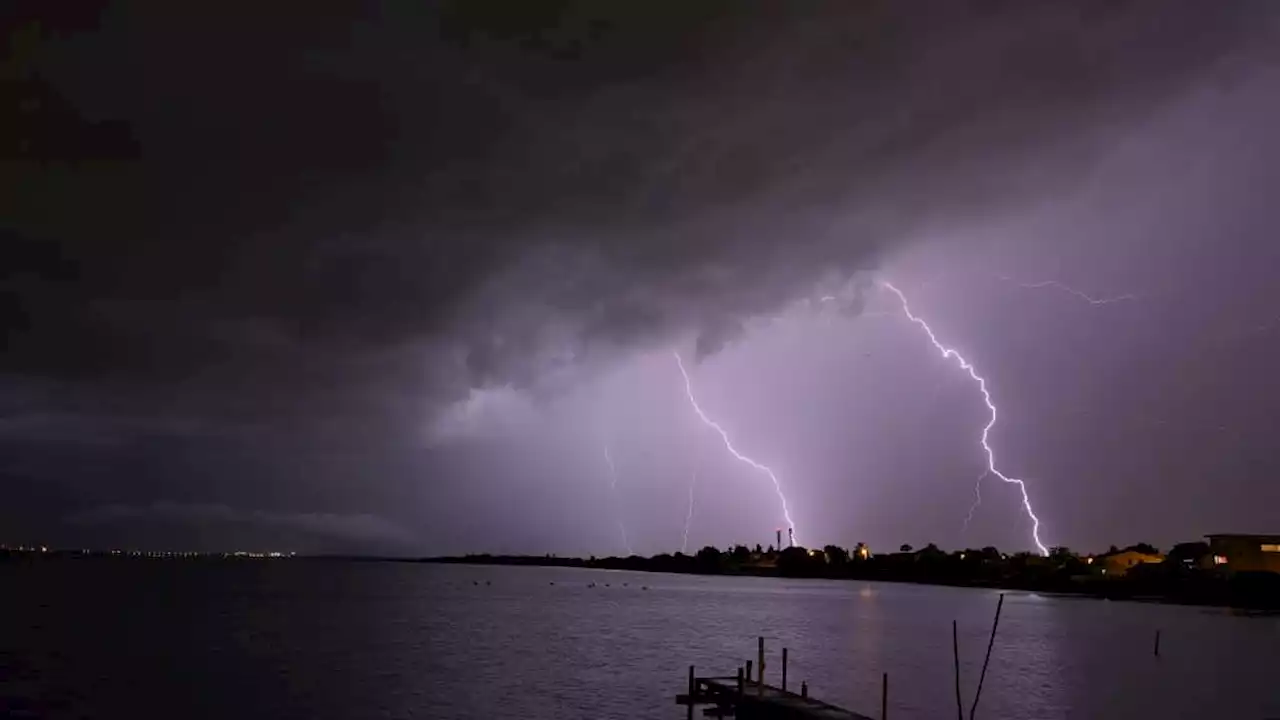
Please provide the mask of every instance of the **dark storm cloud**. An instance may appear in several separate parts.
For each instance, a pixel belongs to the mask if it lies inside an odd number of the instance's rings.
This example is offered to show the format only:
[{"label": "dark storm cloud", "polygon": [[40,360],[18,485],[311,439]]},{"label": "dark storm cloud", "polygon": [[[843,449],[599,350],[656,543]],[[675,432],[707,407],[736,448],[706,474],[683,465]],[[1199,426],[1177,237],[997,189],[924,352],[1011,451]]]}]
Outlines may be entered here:
[{"label": "dark storm cloud", "polygon": [[317,13],[303,4],[105,4],[72,17],[12,18],[20,29],[3,64],[4,101],[18,118],[0,161],[0,314],[6,342],[0,361],[5,443],[47,442],[50,434],[119,438],[134,435],[225,435],[270,425],[370,452],[420,429],[429,413],[484,387],[554,388],[594,362],[649,343],[694,333],[700,357],[733,342],[745,320],[819,291],[836,295],[846,313],[860,310],[867,268],[926,223],[996,212],[1051,195],[1085,172],[1117,130],[1151,115],[1250,42],[1267,5],[1102,1],[1054,5],[991,1],[909,8],[895,3],[749,6],[738,3],[443,3]]},{"label": "dark storm cloud", "polygon": [[[935,8],[931,15],[875,4],[808,11],[638,5],[538,4],[520,11],[467,3],[361,17],[264,10],[247,22],[237,9],[106,8],[100,34],[51,38],[9,63],[24,88],[17,94],[61,119],[28,123],[35,149],[5,165],[24,179],[6,214],[8,369],[94,383],[159,386],[215,405],[223,388],[281,389],[244,401],[255,412],[285,410],[305,387],[332,390],[398,369],[405,384],[423,383],[454,398],[469,385],[533,377],[546,343],[628,342],[689,325],[704,327],[709,348],[744,315],[771,310],[825,271],[867,267],[881,245],[930,212],[1018,201],[1056,185],[1096,123],[1123,121],[1177,91],[1188,75],[1229,49],[1245,7],[1209,13],[1190,5],[1103,3],[1048,8],[997,2]],[[122,122],[141,154],[66,153],[115,142],[86,139],[99,132],[119,137]],[[440,362],[459,347],[467,372],[442,380],[411,364]]]}]

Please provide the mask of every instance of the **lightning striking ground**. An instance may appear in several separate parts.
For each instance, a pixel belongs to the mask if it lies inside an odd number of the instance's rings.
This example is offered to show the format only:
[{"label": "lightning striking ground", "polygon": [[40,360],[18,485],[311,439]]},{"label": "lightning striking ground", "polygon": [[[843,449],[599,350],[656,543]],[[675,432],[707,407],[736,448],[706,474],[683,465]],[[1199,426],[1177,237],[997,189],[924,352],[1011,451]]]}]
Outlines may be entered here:
[{"label": "lightning striking ground", "polygon": [[933,346],[946,358],[955,360],[978,386],[990,414],[990,419],[983,429],[981,436],[981,443],[987,457],[987,472],[996,476],[1004,482],[1017,485],[1022,495],[1023,507],[1033,523],[1032,535],[1036,546],[1043,555],[1048,555],[1048,549],[1041,541],[1039,535],[1040,521],[1033,510],[1025,484],[1023,480],[1006,476],[997,469],[994,452],[989,443],[989,433],[997,421],[997,409],[994,404],[984,378],[978,374],[972,364],[954,349],[945,346],[940,342],[927,322],[912,313],[905,294],[895,286],[888,282],[881,282],[882,286],[897,296],[908,319],[924,330]]},{"label": "lightning striking ground", "polygon": [[[717,432],[721,438],[726,449],[738,460],[766,474],[771,480],[781,503],[783,515],[789,528],[795,535],[795,525],[789,513],[788,503],[777,476],[770,468],[740,453],[733,445],[726,431],[706,414],[697,402],[693,391],[690,377],[678,352],[672,351],[683,378],[687,397],[693,409],[703,423]],[[797,537],[796,543],[800,544]]]},{"label": "lightning striking ground", "polygon": [[1136,300],[1138,296],[1128,293],[1116,296],[1102,297],[1095,297],[1068,285],[1055,280],[1050,280],[1031,283],[1018,282],[1009,277],[999,276],[1002,280],[1014,283],[1020,287],[1028,289],[1035,289],[1051,287],[1067,292],[1092,305],[1105,305],[1128,300]]},{"label": "lightning striking ground", "polygon": [[691,483],[689,487],[689,494],[688,507],[684,526],[681,550],[682,555],[687,552],[687,547],[689,530],[694,511],[694,493],[697,482],[697,474],[695,471],[692,476]]},{"label": "lightning striking ground", "polygon": [[[604,445],[604,456],[610,472],[610,483],[614,496],[615,507],[617,504],[617,488],[618,476],[616,467],[611,455],[608,445]],[[634,554],[625,526],[621,516],[621,511],[619,508],[618,513],[617,523],[623,545],[629,556]]]}]

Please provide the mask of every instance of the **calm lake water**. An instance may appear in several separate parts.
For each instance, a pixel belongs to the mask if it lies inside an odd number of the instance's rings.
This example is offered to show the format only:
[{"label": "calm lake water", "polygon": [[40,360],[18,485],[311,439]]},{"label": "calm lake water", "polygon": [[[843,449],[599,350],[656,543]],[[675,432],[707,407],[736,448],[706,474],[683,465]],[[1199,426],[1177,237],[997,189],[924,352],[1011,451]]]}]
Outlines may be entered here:
[{"label": "calm lake water", "polygon": [[[300,561],[225,563],[86,560],[0,565],[0,717],[193,718],[502,718],[542,720],[581,718],[682,718],[673,696],[684,687],[688,664],[723,675],[754,654],[757,634],[768,637],[768,674],[777,681],[780,648],[790,647],[790,681],[808,680],[812,695],[872,715],[878,714],[881,671],[889,673],[891,718],[955,717],[950,621],[959,621],[966,708],[977,680],[998,593],[982,590],[889,584],[702,577],[583,570]],[[1280,718],[1280,619],[1236,616],[1227,611],[1009,593],[978,714],[987,718]],[[1151,656],[1155,628],[1162,629],[1161,658]]]}]

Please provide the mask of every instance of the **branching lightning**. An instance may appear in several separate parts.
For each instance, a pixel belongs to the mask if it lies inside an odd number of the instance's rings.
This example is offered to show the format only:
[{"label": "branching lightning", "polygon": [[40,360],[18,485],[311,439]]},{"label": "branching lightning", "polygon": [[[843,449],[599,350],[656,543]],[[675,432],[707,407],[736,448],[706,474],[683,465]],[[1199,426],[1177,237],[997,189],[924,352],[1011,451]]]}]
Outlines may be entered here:
[{"label": "branching lightning", "polygon": [[[690,377],[678,352],[672,351],[683,378],[687,397],[693,409],[703,423],[717,432],[721,438],[726,449],[738,460],[767,475],[771,480],[781,503],[783,515],[789,528],[795,535],[795,525],[789,513],[788,503],[781,487],[781,483],[775,473],[768,467],[740,453],[733,445],[726,430],[708,416],[699,405],[694,395]],[[797,537],[796,544],[801,544]]]},{"label": "branching lightning", "polygon": [[697,482],[697,473],[693,472],[688,495],[688,507],[684,527],[681,550],[682,555],[687,552],[687,547],[689,530],[694,511],[694,493]]},{"label": "branching lightning", "polygon": [[981,443],[987,457],[987,472],[999,478],[1004,482],[1017,485],[1022,495],[1023,507],[1033,523],[1032,533],[1035,544],[1042,554],[1048,555],[1048,549],[1041,541],[1039,535],[1040,520],[1034,513],[1024,481],[1004,475],[996,467],[994,452],[989,443],[989,433],[997,421],[997,409],[993,402],[984,378],[978,374],[972,365],[954,349],[944,346],[938,339],[929,325],[921,318],[913,314],[904,293],[891,283],[882,281],[881,285],[892,292],[897,296],[908,319],[924,330],[934,347],[946,358],[955,360],[978,386],[990,414],[990,419],[983,429],[981,436]]},{"label": "branching lightning", "polygon": [[1068,285],[1055,280],[1050,280],[1031,283],[1022,283],[1004,276],[998,276],[1003,280],[1014,283],[1023,288],[1032,289],[1051,287],[1067,292],[1092,305],[1104,305],[1129,300],[1136,300],[1138,296],[1128,293],[1116,296],[1102,297],[1095,297]]},{"label": "branching lightning", "polygon": [[[614,498],[615,506],[618,506],[617,495],[617,490],[618,476],[616,467],[607,444],[603,447],[604,452],[604,456],[610,472],[610,483]],[[634,554],[628,536],[625,526],[621,516],[621,509],[617,507],[617,523],[623,545],[629,556]]]}]

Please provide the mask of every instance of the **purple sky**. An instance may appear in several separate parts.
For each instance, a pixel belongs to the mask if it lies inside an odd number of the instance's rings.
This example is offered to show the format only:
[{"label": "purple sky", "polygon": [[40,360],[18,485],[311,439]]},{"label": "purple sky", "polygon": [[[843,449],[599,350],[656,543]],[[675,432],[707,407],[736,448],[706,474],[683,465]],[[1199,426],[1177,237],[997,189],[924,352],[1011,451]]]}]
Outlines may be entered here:
[{"label": "purple sky", "polygon": [[1280,109],[1279,8],[1270,3],[1086,2],[1058,6],[992,1],[908,9],[890,2],[744,9],[740,4],[450,3],[327,14],[220,3],[183,11],[104,4],[57,17],[18,17],[3,89],[19,130],[3,147],[0,282],[0,542],[199,549],[238,547],[429,554],[481,551],[592,554],[643,553],[679,550],[696,473],[688,546],[769,543],[785,519],[770,477],[734,458],[690,406],[673,350],[685,359],[699,403],[743,453],[775,471],[802,543],[1035,547],[1017,487],[987,476],[969,524],[988,414],[974,381],[936,350],[881,282],[902,288],[915,312],[984,376],[1000,416],[989,437],[1002,473],[1025,481],[1044,543],[1092,551],[1145,540],[1162,546],[1214,532],[1277,530],[1280,459],[1274,448],[1280,399],[1280,242],[1276,242]]}]

